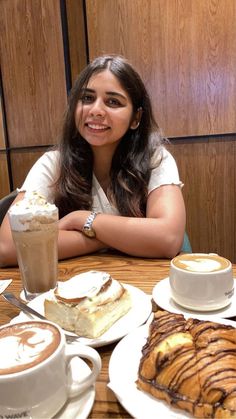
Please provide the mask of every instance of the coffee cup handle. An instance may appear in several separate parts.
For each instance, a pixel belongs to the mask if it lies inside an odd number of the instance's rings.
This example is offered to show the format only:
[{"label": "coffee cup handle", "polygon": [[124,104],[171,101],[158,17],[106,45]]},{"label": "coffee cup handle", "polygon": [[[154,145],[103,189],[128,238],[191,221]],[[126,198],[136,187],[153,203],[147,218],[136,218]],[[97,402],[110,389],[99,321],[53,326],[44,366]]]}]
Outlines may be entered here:
[{"label": "coffee cup handle", "polygon": [[87,359],[92,362],[92,369],[88,375],[82,379],[77,381],[73,381],[72,383],[68,383],[68,397],[74,397],[80,394],[94,384],[99,373],[101,369],[101,360],[100,356],[96,350],[88,346],[82,345],[76,342],[76,343],[70,345],[66,345],[66,354],[65,352],[66,359],[67,371],[69,375],[70,361],[75,357],[79,357]]}]

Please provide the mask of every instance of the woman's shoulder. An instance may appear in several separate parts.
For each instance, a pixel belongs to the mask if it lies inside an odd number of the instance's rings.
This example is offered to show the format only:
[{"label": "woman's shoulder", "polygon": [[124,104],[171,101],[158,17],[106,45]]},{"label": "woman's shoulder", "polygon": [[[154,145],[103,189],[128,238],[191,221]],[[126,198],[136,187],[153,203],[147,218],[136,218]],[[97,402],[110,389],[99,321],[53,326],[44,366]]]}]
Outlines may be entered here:
[{"label": "woman's shoulder", "polygon": [[178,168],[175,159],[165,146],[162,144],[154,150],[151,159],[151,173],[148,188],[149,192],[158,187],[163,185],[174,184],[182,187],[183,185],[179,178]]},{"label": "woman's shoulder", "polygon": [[151,160],[150,158],[151,163],[151,167],[154,168],[160,165],[161,164],[165,164],[169,162],[173,162],[174,160],[174,158],[170,152],[169,152],[164,144],[157,144],[156,147],[153,147],[152,145],[151,156]]},{"label": "woman's shoulder", "polygon": [[47,161],[53,163],[58,162],[60,154],[58,149],[52,149],[47,151],[40,157],[41,162],[42,161]]}]

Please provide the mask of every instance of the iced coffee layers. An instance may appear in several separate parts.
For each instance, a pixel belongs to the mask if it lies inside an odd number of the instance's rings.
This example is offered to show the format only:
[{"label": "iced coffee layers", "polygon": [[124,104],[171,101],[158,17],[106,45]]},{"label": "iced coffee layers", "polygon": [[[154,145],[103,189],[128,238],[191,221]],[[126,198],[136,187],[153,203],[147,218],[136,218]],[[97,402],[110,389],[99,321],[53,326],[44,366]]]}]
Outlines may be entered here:
[{"label": "iced coffee layers", "polygon": [[19,266],[26,299],[29,300],[39,295],[39,294],[55,288],[57,282],[58,264],[58,210],[56,206],[47,202],[45,198],[41,196],[35,191],[30,193],[26,193],[23,200],[17,202],[9,209],[8,213],[12,234],[16,249],[17,259]]},{"label": "iced coffee layers", "polygon": [[129,293],[120,282],[112,278],[108,273],[99,271],[90,271],[75,276],[63,283],[59,283],[57,287],[50,297],[45,300],[45,316],[50,320],[58,324],[65,329],[74,332],[80,336],[91,338],[97,338],[110,328],[116,321],[127,313],[131,307],[131,298]]},{"label": "iced coffee layers", "polygon": [[30,192],[25,194],[23,200],[19,201],[9,209],[8,214],[10,219],[11,227],[13,231],[36,231],[40,229],[43,224],[47,224],[52,223],[58,220],[58,211],[57,207],[53,204],[48,203],[44,197],[40,195],[36,192]]}]

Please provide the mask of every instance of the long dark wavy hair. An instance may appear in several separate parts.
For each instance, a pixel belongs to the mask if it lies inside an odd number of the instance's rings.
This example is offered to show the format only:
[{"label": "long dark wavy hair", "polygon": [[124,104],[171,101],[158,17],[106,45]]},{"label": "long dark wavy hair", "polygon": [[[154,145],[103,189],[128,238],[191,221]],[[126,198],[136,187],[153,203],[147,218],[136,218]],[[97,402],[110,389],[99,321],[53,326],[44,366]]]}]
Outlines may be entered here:
[{"label": "long dark wavy hair", "polygon": [[[93,156],[91,147],[78,131],[75,124],[75,111],[82,92],[93,75],[108,69],[118,80],[130,98],[132,103],[134,116],[140,107],[142,110],[142,116],[139,125],[136,129],[128,129],[116,148],[112,161],[110,173],[110,182],[107,194],[110,200],[116,207],[121,215],[125,216],[146,217],[147,189],[151,171],[150,159],[154,151],[162,142],[158,126],[154,118],[150,99],[146,89],[139,75],[125,58],[115,55],[97,57],[79,75],[70,93],[59,149],[60,153],[60,166],[59,175],[56,186],[55,204],[59,207],[60,218],[72,211],[80,209],[87,210],[92,209],[92,198]],[[152,141],[155,136],[155,142]]]}]

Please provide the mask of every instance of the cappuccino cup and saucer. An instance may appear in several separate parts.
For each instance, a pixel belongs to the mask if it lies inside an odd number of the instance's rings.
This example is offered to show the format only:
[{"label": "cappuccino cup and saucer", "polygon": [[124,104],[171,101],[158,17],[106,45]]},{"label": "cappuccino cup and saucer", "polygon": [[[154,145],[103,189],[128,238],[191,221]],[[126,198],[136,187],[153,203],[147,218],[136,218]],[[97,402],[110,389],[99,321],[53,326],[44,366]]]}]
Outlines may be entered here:
[{"label": "cappuccino cup and saucer", "polygon": [[[19,323],[8,324],[0,327],[0,418],[52,418],[71,400],[78,397],[82,398],[86,391],[93,388],[101,367],[101,358],[96,350],[77,342],[67,344],[62,329],[57,325],[51,322],[42,320],[33,320]],[[77,380],[73,371],[73,363],[76,359],[81,362],[76,364],[78,370],[76,372]],[[80,367],[83,363],[86,368],[86,374],[84,370],[80,373]],[[91,367],[86,365],[83,359],[89,360]]]},{"label": "cappuccino cup and saucer", "polygon": [[209,311],[221,309],[229,305],[234,293],[234,281],[231,261],[216,254],[193,253],[191,254],[182,254],[175,257],[171,262],[169,278],[172,297],[176,303],[190,310],[205,311]]},{"label": "cappuccino cup and saucer", "polygon": [[170,266],[169,277],[162,280],[153,288],[153,298],[157,305],[166,310],[171,312],[194,313],[202,315],[228,317],[232,317],[236,315],[236,302],[234,296],[234,280],[232,266],[231,262],[227,259],[214,253],[188,253],[180,254],[171,260]]}]

